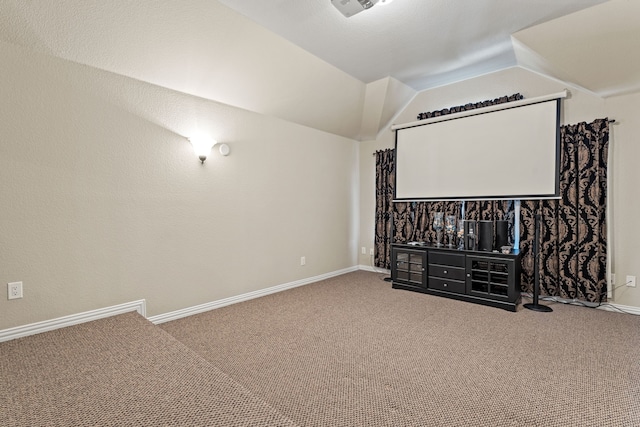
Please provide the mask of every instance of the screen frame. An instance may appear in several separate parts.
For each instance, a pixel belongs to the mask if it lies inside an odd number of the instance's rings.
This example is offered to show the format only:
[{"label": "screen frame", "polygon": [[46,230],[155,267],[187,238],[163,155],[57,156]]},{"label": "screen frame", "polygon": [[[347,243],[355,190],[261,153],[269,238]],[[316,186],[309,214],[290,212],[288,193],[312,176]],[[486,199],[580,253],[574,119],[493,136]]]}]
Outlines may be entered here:
[{"label": "screen frame", "polygon": [[[392,126],[392,130],[396,131],[395,140],[396,166],[394,170],[394,178],[395,182],[393,202],[427,201],[483,200],[515,200],[548,199],[560,199],[560,140],[561,136],[560,125],[562,105],[562,99],[568,95],[567,90],[561,93],[525,100],[516,101],[439,117],[405,124]],[[398,197],[397,175],[398,171],[398,135],[404,129],[426,126],[437,123],[456,120],[463,120],[467,117],[474,117],[501,111],[519,108],[550,101],[555,101],[555,164],[553,168],[554,175],[554,188],[552,192],[536,193],[524,193],[513,192],[513,194],[471,194],[457,195],[449,197],[440,195],[431,197],[427,195],[423,197]],[[513,172],[514,167],[507,167],[506,175]]]}]

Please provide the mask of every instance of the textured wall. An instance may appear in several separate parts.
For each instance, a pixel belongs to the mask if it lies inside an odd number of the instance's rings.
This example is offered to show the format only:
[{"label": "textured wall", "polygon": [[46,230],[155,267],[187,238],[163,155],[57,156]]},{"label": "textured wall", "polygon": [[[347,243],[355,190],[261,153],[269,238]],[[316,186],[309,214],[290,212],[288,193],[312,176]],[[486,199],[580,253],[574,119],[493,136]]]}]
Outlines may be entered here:
[{"label": "textured wall", "polygon": [[[354,266],[357,236],[357,145],[356,141],[181,93],[0,42],[0,94],[0,283],[24,281],[24,299],[8,301],[0,297],[0,329],[11,327],[145,298],[150,316]],[[215,150],[202,166],[185,138],[199,128],[231,146],[231,156],[221,157]],[[300,266],[300,256],[306,256],[306,266]]]},{"label": "textured wall", "polygon": [[[562,123],[572,124],[584,121],[589,122],[597,118],[610,117],[618,122],[612,126],[610,145],[611,149],[611,213],[612,270],[616,275],[616,286],[622,285],[627,274],[640,276],[640,261],[637,244],[640,240],[640,227],[636,227],[638,207],[636,183],[640,182],[640,171],[634,163],[640,154],[636,138],[640,130],[640,100],[638,94],[610,98],[606,100],[575,88],[569,88],[571,96],[563,102],[563,112]],[[399,124],[415,121],[418,113],[489,99],[518,92],[529,98],[560,92],[567,87],[563,84],[520,68],[510,69],[419,93],[394,121]],[[394,147],[394,134],[390,131],[381,134],[377,140],[363,142],[360,147],[360,199],[361,213],[359,246],[373,247],[375,199],[375,159],[371,154],[377,150]],[[614,291],[614,303],[640,308],[640,288],[631,288],[623,286]],[[360,255],[359,264],[369,264],[369,256]]]},{"label": "textured wall", "polygon": [[632,95],[609,98],[606,102],[607,115],[616,120],[616,124],[612,127],[610,141],[610,159],[613,165],[610,183],[611,187],[610,198],[613,208],[612,216],[613,238],[613,270],[616,274],[616,286],[622,286],[614,291],[615,302],[626,305],[640,307],[640,288],[624,286],[627,275],[633,275],[640,279],[640,228],[638,224],[640,205],[638,186],[640,182],[640,169],[636,163],[640,156],[640,145],[638,141],[640,133],[640,94],[636,93]]}]

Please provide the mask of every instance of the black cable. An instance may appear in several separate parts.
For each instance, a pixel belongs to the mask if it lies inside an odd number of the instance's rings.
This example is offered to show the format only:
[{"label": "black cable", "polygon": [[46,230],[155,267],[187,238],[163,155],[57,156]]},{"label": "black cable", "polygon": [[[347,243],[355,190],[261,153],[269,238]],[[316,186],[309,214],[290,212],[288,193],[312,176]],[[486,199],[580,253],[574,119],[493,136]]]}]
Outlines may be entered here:
[{"label": "black cable", "polygon": [[374,261],[375,255],[370,255],[370,265],[374,273],[378,274],[380,279],[380,280],[384,280],[385,278],[379,276],[387,276],[391,274],[389,272],[388,274],[385,270],[381,271],[375,270],[379,267],[377,267],[374,265]]}]

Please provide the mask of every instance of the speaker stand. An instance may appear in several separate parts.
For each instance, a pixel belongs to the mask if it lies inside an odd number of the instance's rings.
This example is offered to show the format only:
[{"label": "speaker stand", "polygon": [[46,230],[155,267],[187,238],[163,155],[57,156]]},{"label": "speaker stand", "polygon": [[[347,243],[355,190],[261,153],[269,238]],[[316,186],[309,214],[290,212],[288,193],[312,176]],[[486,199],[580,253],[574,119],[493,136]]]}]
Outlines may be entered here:
[{"label": "speaker stand", "polygon": [[540,214],[538,213],[535,215],[534,228],[535,226],[533,252],[534,250],[534,287],[533,302],[531,303],[523,304],[523,307],[533,311],[542,312],[551,312],[553,311],[551,307],[539,304],[539,251],[538,246],[539,236],[540,218]]}]

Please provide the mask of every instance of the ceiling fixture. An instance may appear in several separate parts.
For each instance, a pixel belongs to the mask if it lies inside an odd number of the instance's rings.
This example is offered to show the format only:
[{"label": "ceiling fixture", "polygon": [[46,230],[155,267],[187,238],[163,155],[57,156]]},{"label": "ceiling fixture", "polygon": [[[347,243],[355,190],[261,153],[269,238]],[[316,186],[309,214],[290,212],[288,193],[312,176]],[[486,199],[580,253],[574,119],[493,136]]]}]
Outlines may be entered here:
[{"label": "ceiling fixture", "polygon": [[331,0],[331,3],[346,17],[350,17],[362,11],[370,8],[374,6],[377,2],[388,3],[393,0]]}]

